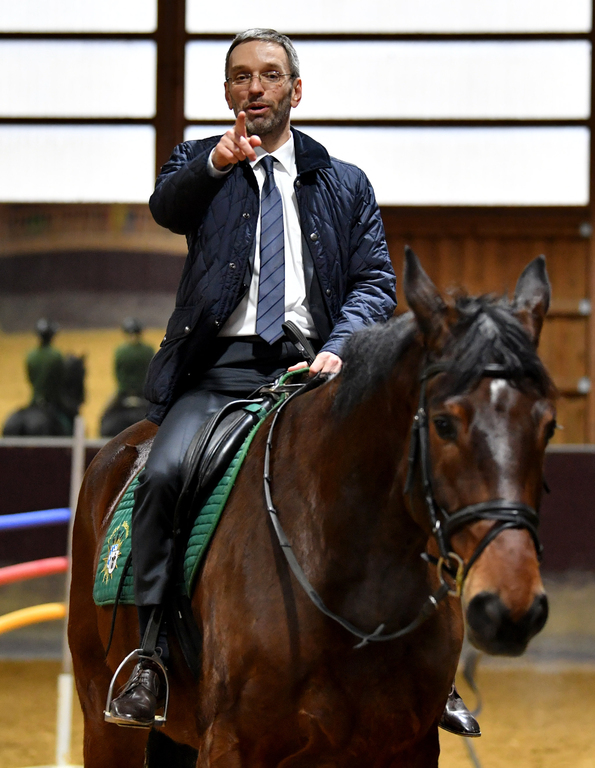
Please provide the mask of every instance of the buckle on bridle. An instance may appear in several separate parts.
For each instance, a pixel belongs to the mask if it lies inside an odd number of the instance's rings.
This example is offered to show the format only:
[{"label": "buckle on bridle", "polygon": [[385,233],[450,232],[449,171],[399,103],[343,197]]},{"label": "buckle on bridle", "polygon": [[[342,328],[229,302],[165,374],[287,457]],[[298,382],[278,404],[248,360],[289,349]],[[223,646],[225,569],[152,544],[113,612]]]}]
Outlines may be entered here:
[{"label": "buckle on bridle", "polygon": [[[464,563],[463,559],[451,550],[446,557],[442,556],[438,558],[437,569],[439,579],[442,585],[448,588],[448,594],[455,597],[460,597],[462,590],[465,572]],[[454,581],[454,589],[446,580],[444,574],[445,570]]]}]

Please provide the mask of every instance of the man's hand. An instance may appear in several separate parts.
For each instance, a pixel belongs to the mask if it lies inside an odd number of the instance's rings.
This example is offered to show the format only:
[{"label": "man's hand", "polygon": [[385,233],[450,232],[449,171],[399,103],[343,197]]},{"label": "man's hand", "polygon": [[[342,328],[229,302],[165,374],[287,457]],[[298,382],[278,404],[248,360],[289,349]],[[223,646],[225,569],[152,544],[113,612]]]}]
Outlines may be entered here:
[{"label": "man's hand", "polygon": [[[318,373],[332,374],[340,372],[342,365],[342,360],[335,354],[328,352],[321,352],[316,357],[310,367],[309,374],[312,377]],[[288,368],[289,371],[297,370],[308,366],[307,362],[301,362]]]},{"label": "man's hand", "polygon": [[220,171],[226,168],[231,164],[235,164],[245,159],[253,161],[257,159],[253,148],[261,145],[261,139],[255,135],[248,137],[246,131],[246,127],[245,123],[246,115],[242,110],[237,116],[235,125],[223,135],[213,151],[212,160],[214,167]]}]

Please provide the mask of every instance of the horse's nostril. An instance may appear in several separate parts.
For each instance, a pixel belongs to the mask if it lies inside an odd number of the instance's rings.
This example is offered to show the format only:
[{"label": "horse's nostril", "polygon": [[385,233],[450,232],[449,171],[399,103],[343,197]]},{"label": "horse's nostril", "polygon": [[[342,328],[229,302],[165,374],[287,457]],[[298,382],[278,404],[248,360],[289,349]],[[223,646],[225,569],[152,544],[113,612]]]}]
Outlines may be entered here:
[{"label": "horse's nostril", "polygon": [[533,613],[533,622],[534,634],[536,634],[542,630],[547,620],[549,613],[549,606],[547,597],[544,592],[536,597],[531,608],[529,613]]},{"label": "horse's nostril", "polygon": [[470,641],[478,648],[492,654],[517,656],[523,653],[530,639],[542,629],[548,617],[548,602],[545,594],[537,595],[528,611],[519,620],[513,620],[508,609],[497,594],[485,591],[478,594],[470,601],[466,615]]},{"label": "horse's nostril", "polygon": [[469,604],[466,617],[468,626],[472,633],[488,640],[495,636],[502,619],[504,607],[498,596],[496,594],[488,592],[481,592],[473,598]]}]

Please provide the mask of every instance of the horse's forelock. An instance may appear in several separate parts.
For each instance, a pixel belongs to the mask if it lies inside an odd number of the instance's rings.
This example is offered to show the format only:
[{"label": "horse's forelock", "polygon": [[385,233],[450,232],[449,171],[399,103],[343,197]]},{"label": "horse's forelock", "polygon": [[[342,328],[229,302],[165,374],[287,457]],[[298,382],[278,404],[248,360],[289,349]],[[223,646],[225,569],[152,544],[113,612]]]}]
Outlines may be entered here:
[{"label": "horse's forelock", "polygon": [[554,391],[554,386],[536,351],[533,343],[524,327],[514,314],[512,304],[504,297],[489,295],[474,297],[459,295],[454,300],[456,319],[440,353],[440,362],[452,363],[451,372],[448,378],[452,394],[459,394],[467,390],[480,380],[487,365],[496,364],[503,366],[520,387],[531,382],[543,396],[548,395]]}]

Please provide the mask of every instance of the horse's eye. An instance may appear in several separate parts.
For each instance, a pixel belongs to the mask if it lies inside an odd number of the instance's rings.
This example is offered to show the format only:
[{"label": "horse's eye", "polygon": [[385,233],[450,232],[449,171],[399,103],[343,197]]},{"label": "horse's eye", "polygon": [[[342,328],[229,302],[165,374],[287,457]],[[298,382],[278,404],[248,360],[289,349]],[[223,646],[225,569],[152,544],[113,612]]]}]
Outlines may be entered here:
[{"label": "horse's eye", "polygon": [[452,441],[456,439],[457,435],[456,427],[453,421],[447,417],[442,415],[434,417],[433,421],[436,431],[440,437],[444,440]]},{"label": "horse's eye", "polygon": [[547,443],[554,437],[555,431],[557,427],[557,423],[555,419],[548,423],[545,429],[545,438]]}]

